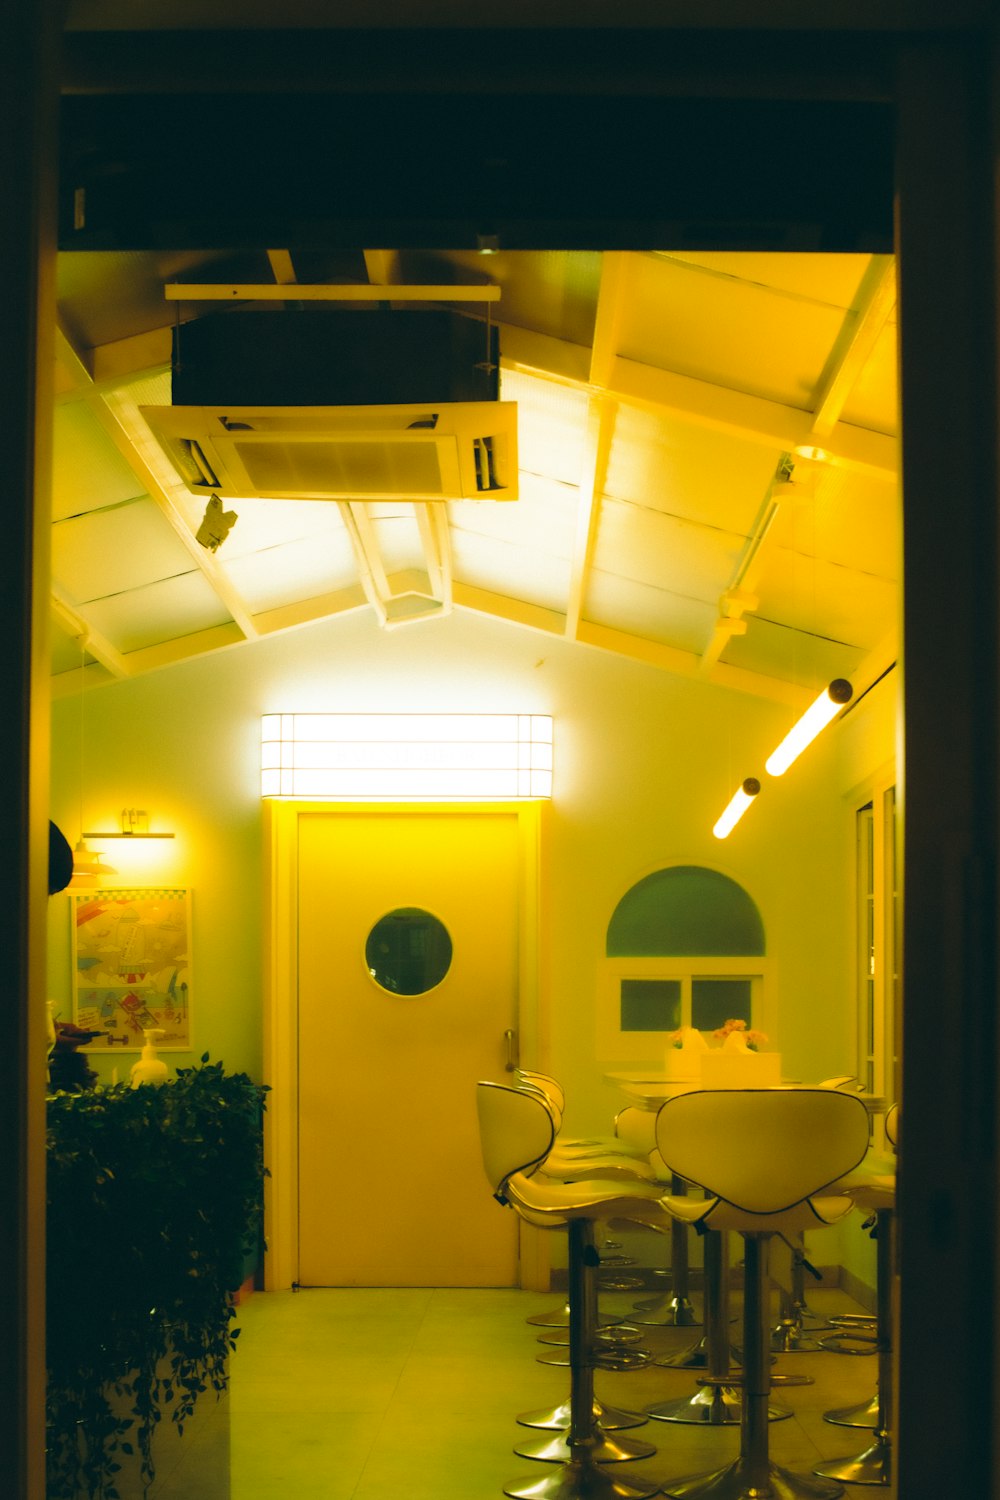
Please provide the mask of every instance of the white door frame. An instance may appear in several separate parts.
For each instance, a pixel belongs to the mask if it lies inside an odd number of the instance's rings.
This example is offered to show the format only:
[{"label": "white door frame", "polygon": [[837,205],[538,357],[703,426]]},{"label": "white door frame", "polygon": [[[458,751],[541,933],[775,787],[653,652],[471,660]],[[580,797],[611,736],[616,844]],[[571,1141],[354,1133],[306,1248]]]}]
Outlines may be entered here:
[{"label": "white door frame", "polygon": [[[297,1028],[298,830],[302,814],[370,814],[490,812],[517,816],[519,860],[518,897],[518,1034],[521,1056],[528,1061],[543,1056],[539,999],[544,924],[542,918],[544,888],[543,839],[548,803],[540,801],[431,803],[423,802],[344,802],[264,799],[264,1076],[270,1087],[264,1121],[265,1183],[265,1289],[284,1290],[295,1284],[298,1265],[298,1083]],[[548,1286],[548,1236],[522,1225],[519,1240],[520,1286],[541,1289]]]}]

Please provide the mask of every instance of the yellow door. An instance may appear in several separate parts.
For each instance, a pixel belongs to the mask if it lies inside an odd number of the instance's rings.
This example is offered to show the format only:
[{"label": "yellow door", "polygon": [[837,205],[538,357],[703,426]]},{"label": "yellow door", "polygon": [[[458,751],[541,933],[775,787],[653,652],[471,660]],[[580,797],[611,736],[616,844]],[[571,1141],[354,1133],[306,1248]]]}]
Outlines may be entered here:
[{"label": "yellow door", "polygon": [[475,1080],[503,1077],[507,1030],[517,1027],[518,935],[518,826],[516,813],[469,810],[337,810],[303,813],[298,839],[299,1283],[322,1286],[492,1286],[516,1283],[516,1217],[493,1200],[481,1164],[475,1106]]}]

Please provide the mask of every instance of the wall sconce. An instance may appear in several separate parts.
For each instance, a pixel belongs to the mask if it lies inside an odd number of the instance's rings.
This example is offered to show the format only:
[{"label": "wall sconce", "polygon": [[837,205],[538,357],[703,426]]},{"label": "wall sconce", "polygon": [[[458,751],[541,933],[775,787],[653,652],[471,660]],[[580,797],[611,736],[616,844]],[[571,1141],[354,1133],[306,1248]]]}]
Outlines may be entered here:
[{"label": "wall sconce", "polygon": [[82,834],[73,849],[73,862],[71,884],[96,884],[105,877],[117,874],[117,869],[104,863],[100,853],[90,849],[86,842],[87,837],[98,836]]},{"label": "wall sconce", "polygon": [[712,830],[715,837],[720,840],[726,838],[760,792],[760,782],[756,778],[748,777],[742,782]]},{"label": "wall sconce", "polygon": [[851,699],[853,692],[852,686],[846,679],[837,678],[830,683],[810,706],[765,763],[766,771],[773,776],[780,776],[798,756]]},{"label": "wall sconce", "polygon": [[552,796],[553,736],[551,716],[527,714],[341,714],[306,713],[265,715],[262,720],[261,797],[350,800],[513,800]]}]

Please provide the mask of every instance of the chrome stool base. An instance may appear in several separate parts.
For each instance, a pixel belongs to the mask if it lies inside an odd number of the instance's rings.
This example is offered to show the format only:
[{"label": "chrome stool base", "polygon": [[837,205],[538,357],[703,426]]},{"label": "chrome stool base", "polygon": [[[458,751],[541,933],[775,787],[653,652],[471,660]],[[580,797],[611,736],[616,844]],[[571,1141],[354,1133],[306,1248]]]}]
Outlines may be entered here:
[{"label": "chrome stool base", "polygon": [[843,1487],[837,1483],[792,1472],[772,1463],[768,1465],[763,1484],[759,1470],[753,1468],[741,1457],[725,1468],[709,1475],[701,1475],[667,1484],[662,1487],[664,1494],[676,1500],[835,1500],[844,1494]]},{"label": "chrome stool base", "polygon": [[636,1303],[633,1311],[629,1316],[631,1321],[645,1327],[654,1326],[671,1326],[692,1327],[701,1325],[701,1320],[687,1295],[663,1294],[659,1297]]},{"label": "chrome stool base", "polygon": [[[645,1410],[647,1417],[657,1420],[693,1425],[739,1425],[741,1420],[741,1394],[733,1387],[712,1382],[704,1384],[695,1395],[647,1406]],[[768,1421],[776,1421],[791,1417],[791,1409],[778,1406],[768,1405]]]},{"label": "chrome stool base", "polygon": [[804,1329],[801,1321],[796,1318],[781,1321],[771,1333],[770,1348],[773,1353],[809,1353],[822,1352],[827,1346]]},{"label": "chrome stool base", "polygon": [[[570,1402],[569,1398],[557,1406],[521,1414],[516,1419],[519,1424],[528,1427],[547,1430],[562,1431],[569,1426],[571,1418]],[[606,1432],[632,1428],[644,1425],[647,1419],[644,1414],[608,1406],[596,1398],[593,1405],[594,1419]]]},{"label": "chrome stool base", "polygon": [[513,1500],[646,1500],[660,1493],[660,1487],[656,1482],[624,1481],[603,1471],[595,1464],[579,1459],[574,1459],[537,1479],[530,1478],[504,1486],[503,1493]]},{"label": "chrome stool base", "polygon": [[[696,1342],[673,1354],[656,1357],[652,1362],[660,1368],[706,1369],[709,1363],[708,1336],[706,1335]],[[742,1352],[737,1345],[729,1345],[730,1360],[738,1366],[742,1360]]]},{"label": "chrome stool base", "polygon": [[[624,1323],[615,1323],[602,1325],[595,1330],[594,1339],[602,1346],[634,1345],[640,1343],[644,1335],[641,1329]],[[555,1329],[550,1332],[538,1336],[537,1342],[553,1346],[569,1346],[570,1339],[568,1330]]]},{"label": "chrome stool base", "polygon": [[[620,1441],[608,1437],[595,1421],[592,1430],[592,1439],[588,1447],[589,1460],[596,1464],[627,1462],[654,1456],[656,1452],[655,1445],[647,1442],[628,1439]],[[573,1451],[569,1442],[569,1429],[553,1436],[526,1442],[514,1448],[514,1452],[521,1457],[543,1462],[565,1464],[571,1461]]]},{"label": "chrome stool base", "polygon": [[837,1425],[854,1428],[863,1428],[876,1429],[879,1421],[879,1399],[877,1390],[869,1400],[851,1407],[835,1409],[824,1413],[824,1421]]},{"label": "chrome stool base", "polygon": [[853,1457],[831,1461],[815,1466],[813,1473],[846,1483],[888,1487],[891,1482],[891,1444],[886,1433],[876,1433],[874,1442],[866,1449]]},{"label": "chrome stool base", "polygon": [[[558,1309],[554,1309],[548,1313],[535,1314],[527,1317],[524,1321],[529,1325],[550,1328],[567,1328],[569,1324],[569,1310],[568,1302]],[[600,1314],[597,1320],[597,1327],[611,1326],[624,1321],[624,1316],[607,1316]]]}]

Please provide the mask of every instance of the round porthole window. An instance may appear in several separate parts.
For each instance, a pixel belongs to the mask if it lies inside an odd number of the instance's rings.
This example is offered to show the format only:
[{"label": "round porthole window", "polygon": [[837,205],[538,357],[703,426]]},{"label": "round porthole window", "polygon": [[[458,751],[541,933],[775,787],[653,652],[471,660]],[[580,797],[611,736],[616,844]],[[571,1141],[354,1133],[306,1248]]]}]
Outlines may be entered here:
[{"label": "round porthole window", "polygon": [[389,993],[410,996],[426,993],[440,984],[450,968],[453,952],[451,938],[444,924],[434,915],[420,908],[407,907],[394,909],[383,916],[373,925],[366,942],[365,957],[369,973],[376,984]]}]

